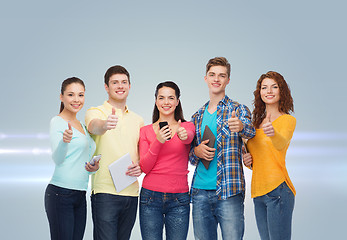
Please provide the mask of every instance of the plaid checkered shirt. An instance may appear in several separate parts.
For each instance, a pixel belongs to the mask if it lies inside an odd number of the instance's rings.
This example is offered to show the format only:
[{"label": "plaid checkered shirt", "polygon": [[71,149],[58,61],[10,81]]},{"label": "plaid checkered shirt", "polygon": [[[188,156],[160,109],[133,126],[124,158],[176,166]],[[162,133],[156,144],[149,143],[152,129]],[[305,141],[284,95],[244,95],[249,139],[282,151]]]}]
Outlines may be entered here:
[{"label": "plaid checkered shirt", "polygon": [[[252,124],[250,111],[246,106],[233,101],[226,95],[217,105],[217,137],[216,135],[217,148],[216,152],[217,156],[217,180],[216,193],[219,199],[225,200],[227,198],[245,191],[245,184],[242,163],[242,154],[241,150],[242,146],[242,138],[249,139],[255,137],[255,129]],[[189,157],[190,164],[197,166],[199,159],[194,152],[194,148],[200,144],[202,139],[201,126],[204,112],[209,103],[208,101],[204,106],[197,111],[192,117],[192,121],[196,128],[196,134],[194,139],[192,142]],[[243,122],[243,130],[237,133],[229,131],[228,120],[231,116],[234,109],[237,116]],[[196,174],[198,168],[196,168],[193,178],[192,185],[193,185]]]}]

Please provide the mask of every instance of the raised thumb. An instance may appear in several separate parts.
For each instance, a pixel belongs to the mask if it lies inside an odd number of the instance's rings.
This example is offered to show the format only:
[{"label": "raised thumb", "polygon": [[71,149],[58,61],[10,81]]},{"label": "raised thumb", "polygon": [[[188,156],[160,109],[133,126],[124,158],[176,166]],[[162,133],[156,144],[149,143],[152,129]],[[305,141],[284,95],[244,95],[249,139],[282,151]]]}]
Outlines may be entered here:
[{"label": "raised thumb", "polygon": [[233,118],[236,117],[236,114],[234,110],[233,109],[231,117]]}]

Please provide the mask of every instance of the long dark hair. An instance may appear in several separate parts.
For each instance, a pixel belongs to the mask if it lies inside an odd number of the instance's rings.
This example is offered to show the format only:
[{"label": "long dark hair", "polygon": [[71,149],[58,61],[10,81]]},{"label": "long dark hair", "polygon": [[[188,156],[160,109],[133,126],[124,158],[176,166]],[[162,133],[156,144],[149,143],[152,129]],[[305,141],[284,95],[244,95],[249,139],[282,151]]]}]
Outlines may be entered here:
[{"label": "long dark hair", "polygon": [[[174,116],[174,117],[176,121],[181,120],[181,122],[186,122],[186,121],[183,116],[183,112],[180,99],[180,91],[179,87],[173,82],[171,81],[167,81],[165,82],[159,83],[156,88],[155,95],[155,99],[157,99],[159,89],[164,88],[162,87],[167,87],[171,88],[175,91],[175,95],[179,102],[175,109]],[[156,105],[155,103],[152,117],[152,123],[155,123],[159,118],[159,111]]]},{"label": "long dark hair", "polygon": [[[85,85],[83,81],[80,79],[76,77],[70,77],[72,78],[68,78],[62,82],[61,89],[61,94],[63,95],[68,85],[72,84],[73,83],[78,83],[82,85],[85,90]],[[64,107],[64,105],[62,101],[61,103],[60,110],[59,114],[60,113],[63,111]]]},{"label": "long dark hair", "polygon": [[284,78],[279,72],[270,71],[265,74],[262,74],[257,82],[256,90],[254,92],[254,102],[253,100],[254,109],[252,114],[253,116],[253,124],[257,129],[266,116],[266,108],[265,104],[261,98],[260,92],[261,88],[262,81],[266,78],[272,79],[278,84],[280,92],[280,97],[278,109],[280,112],[288,114],[294,111],[293,98],[292,98],[290,89]]}]

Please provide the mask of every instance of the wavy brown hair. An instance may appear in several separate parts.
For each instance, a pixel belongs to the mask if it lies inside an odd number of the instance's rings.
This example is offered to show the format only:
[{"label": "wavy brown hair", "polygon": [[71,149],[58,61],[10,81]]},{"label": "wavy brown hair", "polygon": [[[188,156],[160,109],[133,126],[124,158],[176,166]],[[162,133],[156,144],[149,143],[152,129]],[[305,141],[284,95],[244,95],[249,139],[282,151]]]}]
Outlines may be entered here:
[{"label": "wavy brown hair", "polygon": [[258,128],[266,116],[266,108],[265,104],[261,98],[260,92],[261,88],[262,82],[265,78],[269,78],[274,80],[278,84],[280,92],[279,108],[278,110],[282,113],[289,114],[294,111],[293,98],[292,98],[290,89],[284,78],[280,73],[274,71],[270,71],[265,74],[262,74],[257,82],[256,89],[253,93],[254,95],[254,99],[253,103],[254,109],[252,113],[253,117],[253,125]]}]

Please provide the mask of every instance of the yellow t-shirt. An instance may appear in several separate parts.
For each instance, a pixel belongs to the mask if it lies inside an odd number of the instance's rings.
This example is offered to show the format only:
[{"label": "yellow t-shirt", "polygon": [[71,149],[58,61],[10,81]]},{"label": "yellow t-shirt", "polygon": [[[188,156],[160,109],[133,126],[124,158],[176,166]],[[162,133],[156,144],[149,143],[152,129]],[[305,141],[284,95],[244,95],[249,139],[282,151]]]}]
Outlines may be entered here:
[{"label": "yellow t-shirt", "polygon": [[[139,192],[139,186],[138,181],[135,182],[130,186],[119,192],[116,191],[113,181],[108,168],[109,165],[127,153],[129,153],[133,162],[139,162],[138,147],[139,135],[140,129],[144,124],[143,118],[126,108],[124,115],[121,109],[116,109],[116,115],[118,118],[118,122],[116,128],[111,130],[106,131],[103,135],[92,135],[93,138],[96,144],[96,148],[95,155],[102,154],[102,157],[100,161],[99,169],[96,173],[92,175],[92,190],[95,193],[105,193],[126,196],[138,196]],[[97,107],[93,107],[87,110],[85,118],[86,126],[94,119],[99,119],[106,120],[112,112],[112,106],[106,100],[103,105]]]},{"label": "yellow t-shirt", "polygon": [[256,129],[256,133],[255,137],[249,140],[247,144],[249,152],[251,153],[253,161],[253,168],[251,190],[251,197],[253,198],[267,194],[279,186],[283,182],[285,181],[295,196],[296,192],[295,189],[288,175],[285,162],[286,153],[296,125],[296,118],[290,115],[286,114],[279,117],[272,122],[275,131],[275,135],[271,137],[268,137],[264,134],[263,129]]}]

